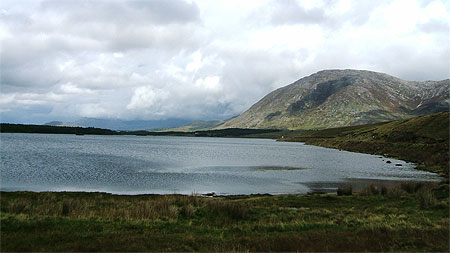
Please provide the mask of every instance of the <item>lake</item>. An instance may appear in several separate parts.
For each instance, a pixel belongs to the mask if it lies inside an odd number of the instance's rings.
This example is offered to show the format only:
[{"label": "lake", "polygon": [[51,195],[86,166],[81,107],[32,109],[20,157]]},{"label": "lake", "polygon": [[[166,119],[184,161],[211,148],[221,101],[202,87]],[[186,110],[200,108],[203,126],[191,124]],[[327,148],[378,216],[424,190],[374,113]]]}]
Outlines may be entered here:
[{"label": "lake", "polygon": [[0,189],[6,191],[26,190],[35,191],[97,191],[122,194],[141,194],[150,193],[163,194],[178,193],[185,194],[214,192],[218,194],[246,194],[267,193],[271,194],[304,193],[315,191],[334,191],[339,184],[347,183],[358,184],[371,181],[394,182],[407,180],[418,181],[438,181],[439,177],[432,173],[414,170],[414,164],[383,157],[311,146],[301,143],[279,142],[267,139],[221,138],[150,136],[117,136],[29,134],[0,134],[1,182]]}]

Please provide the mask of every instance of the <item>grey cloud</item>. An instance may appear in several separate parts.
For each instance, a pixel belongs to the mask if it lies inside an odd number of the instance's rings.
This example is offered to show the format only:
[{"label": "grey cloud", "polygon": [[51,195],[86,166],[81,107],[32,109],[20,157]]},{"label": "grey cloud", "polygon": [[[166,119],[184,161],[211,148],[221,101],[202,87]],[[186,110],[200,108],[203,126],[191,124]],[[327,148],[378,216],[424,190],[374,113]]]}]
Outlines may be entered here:
[{"label": "grey cloud", "polygon": [[178,51],[182,48],[187,48],[192,49],[197,47],[202,43],[195,35],[195,28],[189,25],[168,25],[163,28],[157,27],[132,27],[124,29],[117,33],[115,32],[110,34],[106,38],[107,47],[111,50],[118,51],[125,51],[130,50],[151,48],[154,49],[162,49],[168,51]]},{"label": "grey cloud", "polygon": [[[194,51],[202,42],[195,34],[195,27],[190,23],[199,21],[199,10],[195,4],[182,1],[70,1],[46,1],[34,7],[37,12],[26,12],[28,2],[20,2],[9,5],[4,4],[0,13],[2,27],[12,35],[4,37],[1,42],[2,51],[0,52],[2,77],[1,82],[3,92],[15,92],[24,89],[36,91],[44,87],[55,87],[70,81],[78,86],[96,88],[112,88],[126,84],[130,76],[134,74],[133,66],[123,66],[117,58],[114,63],[112,54],[116,52],[139,51],[138,56],[139,61],[148,65],[157,62],[155,67],[181,52]],[[70,61],[75,63],[68,71],[63,72],[58,68]],[[94,68],[101,66],[108,68],[102,73]],[[109,62],[100,62],[102,53]],[[146,58],[141,60],[143,54]]]},{"label": "grey cloud", "polygon": [[[413,34],[379,42],[379,23],[373,23],[371,12],[386,3],[377,1],[355,1],[352,8],[342,14],[330,13],[327,8],[337,3],[330,0],[323,9],[307,9],[292,1],[273,2],[255,11],[251,9],[230,24],[226,19],[217,28],[215,22],[221,22],[221,12],[213,13],[217,19],[210,23],[202,18],[207,10],[200,11],[196,4],[183,1],[48,1],[28,8],[28,2],[10,1],[11,5],[0,2],[1,29],[7,34],[1,41],[1,76],[0,114],[12,119],[16,113],[18,120],[43,118],[41,122],[81,116],[133,119],[160,119],[178,117],[197,119],[222,119],[241,113],[269,92],[305,76],[326,68],[361,68],[384,72],[408,79],[435,79],[448,76],[448,60],[450,56],[447,35],[440,31],[444,28],[439,22],[419,25],[414,33],[428,32],[431,39],[420,47],[412,42],[405,44],[406,39],[417,37]],[[266,41],[259,43],[266,31],[270,34],[279,34],[284,38]],[[309,41],[309,36],[314,36],[314,44],[282,43],[291,38],[295,41]],[[305,33],[292,36],[284,31],[302,32],[304,27]],[[251,22],[243,18],[250,13]]]},{"label": "grey cloud", "polygon": [[0,114],[0,118],[1,122],[10,123],[18,123],[16,122],[31,124],[42,124],[48,121],[52,120],[52,116],[49,115],[53,109],[49,106],[36,106],[29,108],[17,108],[12,111],[8,111]]},{"label": "grey cloud", "polygon": [[159,23],[179,23],[196,22],[200,20],[199,16],[200,12],[198,6],[194,3],[188,3],[183,1],[163,0],[158,0],[146,1],[140,0],[142,1],[131,1],[130,6],[137,10],[137,12],[142,14],[145,18],[148,14],[151,18],[151,19]]},{"label": "grey cloud", "polygon": [[[43,61],[38,58],[32,58],[32,56],[12,55],[7,54],[19,51],[8,51],[8,53],[2,53],[1,61],[2,63],[0,68],[1,74],[1,81],[0,83],[2,92],[9,92],[30,91],[45,90],[54,85],[61,79],[58,69],[53,59],[48,59]],[[34,54],[34,56],[39,57],[39,55]]]},{"label": "grey cloud", "polygon": [[[384,5],[389,2],[386,0],[379,0],[375,1],[371,0],[359,0],[353,2],[352,8],[345,13],[335,17],[331,18],[331,22],[329,22],[329,25],[333,25],[333,23],[336,25],[341,25],[346,23],[350,23],[350,24],[359,26],[363,25],[368,22],[370,18],[373,11],[377,8]],[[334,3],[329,3],[332,4]]]},{"label": "grey cloud", "polygon": [[16,34],[11,38],[7,38],[3,45],[6,49],[9,45],[24,44],[23,48],[33,54],[35,50],[68,51],[93,50],[97,51],[120,50],[127,50],[143,48],[152,48],[156,47],[168,49],[176,48],[187,43],[195,44],[199,42],[193,40],[193,24],[200,21],[199,10],[195,3],[188,3],[184,1],[160,1],[45,1],[35,10],[40,15],[33,15],[16,8],[4,7],[3,12],[0,17],[3,24],[9,31]]},{"label": "grey cloud", "polygon": [[448,67],[450,56],[450,50],[448,46],[436,48],[431,52],[426,50],[418,50],[414,47],[406,47],[401,43],[393,43],[387,46],[382,46],[366,44],[372,50],[359,51],[355,52],[355,50],[350,43],[345,47],[341,45],[329,44],[327,49],[322,51],[316,55],[312,64],[308,64],[303,70],[312,73],[325,69],[339,68],[342,69],[363,69],[381,72],[396,76],[403,79],[415,81],[436,80],[441,80],[449,78],[450,74]]},{"label": "grey cloud", "polygon": [[105,22],[117,24],[124,26],[140,24],[161,24],[182,23],[195,22],[199,21],[199,7],[194,3],[189,3],[182,0],[176,0],[126,1],[91,1],[87,0],[73,1],[64,1],[56,0],[54,1],[44,1],[41,6],[41,9],[46,12],[64,14],[69,22],[85,23],[98,22]]},{"label": "grey cloud", "polygon": [[274,0],[264,7],[254,11],[248,18],[249,22],[254,23],[256,18],[258,24],[285,25],[294,25],[298,24],[309,25],[314,24],[319,25],[323,28],[328,29],[335,29],[347,24],[359,26],[363,25],[368,22],[373,11],[379,7],[389,3],[389,0],[378,0],[380,1],[364,0],[356,1],[352,2],[352,7],[344,13],[330,13],[330,10],[334,8],[340,2],[333,0],[325,1],[325,5],[320,8],[316,7],[311,9],[307,9],[294,0],[286,0],[282,1]]},{"label": "grey cloud", "polygon": [[[272,90],[293,81],[298,78],[298,68],[293,62],[305,56],[301,54],[291,54],[287,52],[270,52],[263,50],[234,49],[236,48],[224,49],[212,46],[201,49],[202,65],[195,72],[189,73],[184,69],[189,62],[180,61],[177,65],[180,69],[180,77],[172,74],[164,75],[150,81],[146,87],[138,87],[128,105],[129,113],[136,117],[154,118],[159,117],[182,117],[210,119],[215,118],[227,118],[239,114]],[[214,80],[216,76],[220,78],[219,84],[216,89],[211,90],[211,88],[196,86],[209,78]]]},{"label": "grey cloud", "polygon": [[450,30],[450,23],[442,20],[430,20],[429,22],[418,24],[417,27],[420,31],[422,31],[426,33],[436,33],[436,32],[440,33],[444,33],[448,34]]},{"label": "grey cloud", "polygon": [[[224,92],[233,105],[228,107],[235,113],[242,111],[248,108],[268,93],[275,89],[288,84],[299,78],[299,66],[294,62],[304,60],[306,57],[305,52],[300,51],[295,53],[283,51],[279,52],[262,50],[235,50],[226,49],[220,52],[219,57],[224,60],[224,65],[221,70],[221,75],[223,78],[224,88]],[[247,99],[240,99],[243,97]]]},{"label": "grey cloud", "polygon": [[325,15],[323,10],[318,8],[307,10],[301,6],[299,6],[297,2],[293,0],[287,0],[283,1],[277,1],[272,5],[273,10],[270,18],[270,22],[277,25],[282,24],[294,24],[298,23],[305,24],[317,24],[323,22],[325,19]]}]

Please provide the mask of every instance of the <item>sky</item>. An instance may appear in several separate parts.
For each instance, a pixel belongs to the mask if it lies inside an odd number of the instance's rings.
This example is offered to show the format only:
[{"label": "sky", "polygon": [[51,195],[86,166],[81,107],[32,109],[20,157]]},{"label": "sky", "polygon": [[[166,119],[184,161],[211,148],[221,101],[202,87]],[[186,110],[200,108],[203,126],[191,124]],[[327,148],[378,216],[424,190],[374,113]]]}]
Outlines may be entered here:
[{"label": "sky", "polygon": [[72,121],[82,117],[104,118],[130,120],[155,120],[173,118],[196,119],[224,119],[240,114],[271,91],[324,69],[363,69],[383,72],[407,80],[440,80],[450,78],[450,1],[386,0],[278,0],[205,0],[185,1],[179,0],[113,1],[55,0],[51,1],[1,0],[0,5],[0,86],[0,122],[43,124],[50,120]]}]

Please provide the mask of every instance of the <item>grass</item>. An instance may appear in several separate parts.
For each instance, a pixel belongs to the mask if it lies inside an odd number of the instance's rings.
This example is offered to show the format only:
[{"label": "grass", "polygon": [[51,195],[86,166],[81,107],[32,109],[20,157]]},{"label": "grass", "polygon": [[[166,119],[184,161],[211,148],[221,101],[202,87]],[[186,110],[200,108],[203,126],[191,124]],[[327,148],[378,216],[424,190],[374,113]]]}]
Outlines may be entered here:
[{"label": "grass", "polygon": [[102,193],[56,192],[1,192],[1,251],[8,251],[283,251],[449,251],[449,207],[448,184],[420,184],[420,186],[400,185],[372,194],[357,194],[342,196],[325,194],[272,196],[260,195],[209,197],[174,195],[149,195],[127,196]]}]

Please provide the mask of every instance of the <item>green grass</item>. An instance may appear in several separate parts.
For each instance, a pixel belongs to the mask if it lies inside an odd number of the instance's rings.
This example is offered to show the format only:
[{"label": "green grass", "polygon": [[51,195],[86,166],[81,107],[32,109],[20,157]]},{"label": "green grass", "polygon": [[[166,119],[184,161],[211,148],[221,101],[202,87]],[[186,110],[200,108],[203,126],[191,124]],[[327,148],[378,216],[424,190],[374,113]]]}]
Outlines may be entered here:
[{"label": "green grass", "polygon": [[405,184],[372,194],[355,194],[348,196],[340,196],[323,194],[270,196],[264,195],[236,196],[205,198],[198,196],[168,195],[150,195],[128,196],[99,193],[81,193],[61,192],[57,193],[1,192],[1,251],[8,251],[283,251],[449,251],[449,207],[448,184],[409,185]]}]

